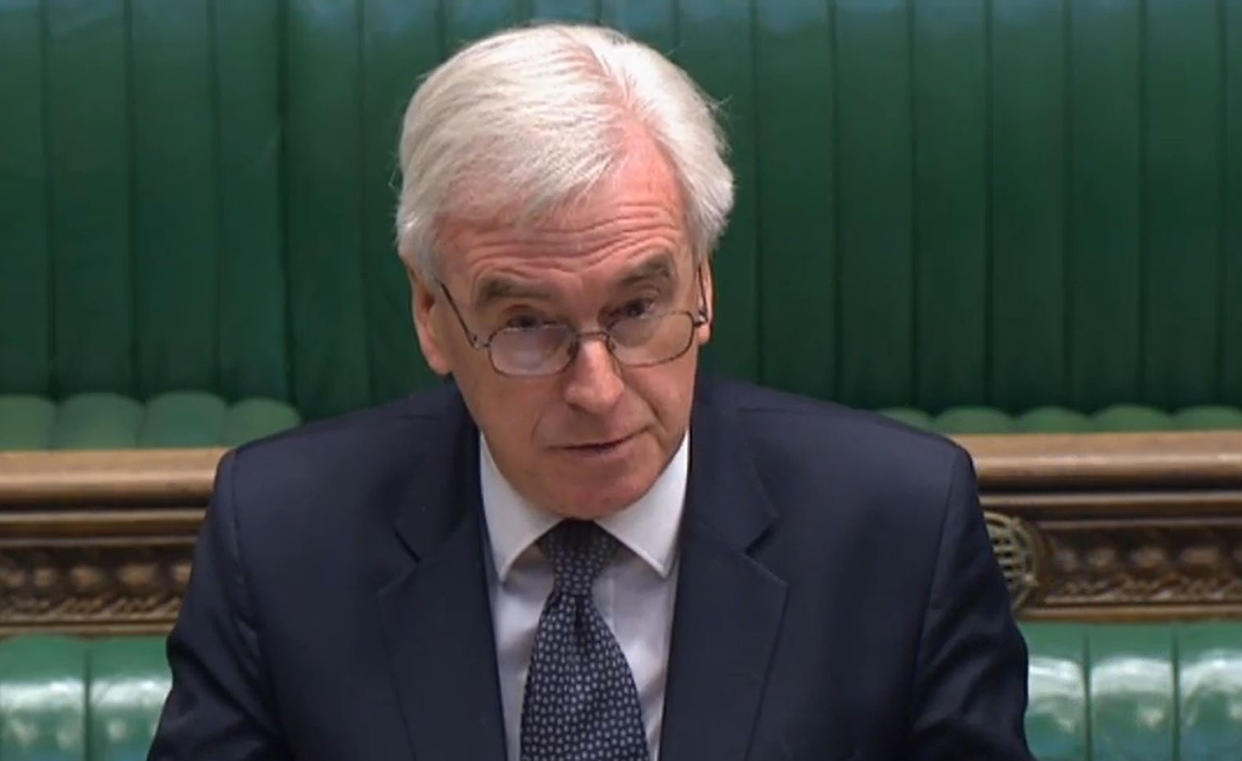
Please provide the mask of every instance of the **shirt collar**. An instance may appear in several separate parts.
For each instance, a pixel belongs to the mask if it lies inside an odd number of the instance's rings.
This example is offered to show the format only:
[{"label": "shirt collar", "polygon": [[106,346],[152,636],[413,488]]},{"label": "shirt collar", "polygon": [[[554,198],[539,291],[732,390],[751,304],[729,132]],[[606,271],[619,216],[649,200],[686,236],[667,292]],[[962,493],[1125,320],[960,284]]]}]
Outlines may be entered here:
[{"label": "shirt collar", "polygon": [[[601,519],[597,522],[663,578],[667,578],[672,569],[676,553],[676,540],[684,505],[689,460],[687,432],[670,462],[645,495],[630,505]],[[485,437],[480,432],[480,481],[483,505],[494,566],[500,581],[504,582],[515,561],[531,545],[561,520],[559,516],[535,505],[518,493],[500,471],[492,456]]]}]

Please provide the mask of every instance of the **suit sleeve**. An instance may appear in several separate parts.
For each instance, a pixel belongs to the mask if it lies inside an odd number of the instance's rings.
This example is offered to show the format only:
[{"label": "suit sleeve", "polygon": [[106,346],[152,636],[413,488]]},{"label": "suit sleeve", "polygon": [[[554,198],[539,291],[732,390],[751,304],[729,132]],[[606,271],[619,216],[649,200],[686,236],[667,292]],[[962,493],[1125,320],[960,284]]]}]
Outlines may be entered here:
[{"label": "suit sleeve", "polygon": [[236,455],[230,452],[219,464],[212,501],[196,544],[190,582],[181,611],[166,647],[173,680],[147,761],[285,761],[289,758],[272,708],[271,691],[267,682],[246,578],[234,496]]},{"label": "suit sleeve", "polygon": [[947,496],[937,557],[924,618],[916,664],[909,746],[902,757],[914,761],[1030,761],[1023,725],[1027,699],[1027,650],[1011,613],[1009,595],[992,550],[979,502],[974,471],[968,454],[959,450]]}]

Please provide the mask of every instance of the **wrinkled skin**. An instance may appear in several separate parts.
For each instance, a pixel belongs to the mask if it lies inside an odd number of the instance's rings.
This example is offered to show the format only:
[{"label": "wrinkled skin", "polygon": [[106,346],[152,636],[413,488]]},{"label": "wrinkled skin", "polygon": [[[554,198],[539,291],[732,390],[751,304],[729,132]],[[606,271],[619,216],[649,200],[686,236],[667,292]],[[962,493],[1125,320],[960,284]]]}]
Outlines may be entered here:
[{"label": "wrinkled skin", "polygon": [[[536,378],[509,378],[494,371],[486,352],[474,349],[436,282],[426,282],[411,273],[414,317],[421,348],[433,371],[452,374],[502,473],[523,496],[542,508],[567,517],[595,520],[637,501],[652,485],[678,448],[689,422],[699,349],[710,338],[710,323],[697,328],[691,349],[673,361],[647,368],[628,368],[617,363],[601,340],[585,340],[569,367],[558,375]],[[502,220],[486,223],[445,220],[440,227],[440,276],[470,329],[484,339],[498,328],[532,319],[561,321],[583,331],[597,330],[622,311],[653,303],[696,313],[712,303],[712,277],[705,263],[697,272],[685,226],[684,200],[666,158],[648,139],[632,138],[624,160],[589,194],[534,225],[518,226]],[[702,277],[707,303],[703,305],[696,274]]]}]

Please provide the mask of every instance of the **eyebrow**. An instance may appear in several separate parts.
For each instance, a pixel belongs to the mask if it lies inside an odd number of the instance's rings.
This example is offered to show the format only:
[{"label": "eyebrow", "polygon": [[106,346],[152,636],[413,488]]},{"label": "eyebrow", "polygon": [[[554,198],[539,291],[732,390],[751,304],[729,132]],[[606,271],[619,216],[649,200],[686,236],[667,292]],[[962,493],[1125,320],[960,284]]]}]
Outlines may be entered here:
[{"label": "eyebrow", "polygon": [[663,250],[643,262],[621,278],[619,283],[622,287],[626,287],[638,284],[648,280],[658,279],[675,280],[676,269],[671,252]]},{"label": "eyebrow", "polygon": [[478,295],[475,300],[476,308],[483,309],[498,301],[509,299],[545,300],[551,298],[550,292],[546,289],[535,284],[502,277],[486,277],[480,284]]},{"label": "eyebrow", "polygon": [[[547,288],[531,282],[513,279],[501,276],[490,276],[483,279],[478,286],[478,294],[475,300],[475,308],[482,310],[498,301],[509,299],[548,300],[552,298],[552,294]],[[666,250],[661,250],[618,279],[619,287],[629,287],[653,279],[675,280],[676,269],[672,253]]]}]

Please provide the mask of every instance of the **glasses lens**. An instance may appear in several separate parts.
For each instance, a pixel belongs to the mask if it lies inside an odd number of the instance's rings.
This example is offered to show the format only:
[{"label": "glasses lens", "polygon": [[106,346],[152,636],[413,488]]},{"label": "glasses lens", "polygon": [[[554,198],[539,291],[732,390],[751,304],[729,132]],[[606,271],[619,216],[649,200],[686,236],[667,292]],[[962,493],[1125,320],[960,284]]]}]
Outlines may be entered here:
[{"label": "glasses lens", "polygon": [[570,345],[574,336],[567,326],[550,324],[532,328],[514,328],[501,330],[492,337],[490,343],[491,360],[497,371],[511,375],[539,375],[559,372],[568,361]]},{"label": "glasses lens", "polygon": [[633,366],[653,365],[672,360],[684,353],[691,344],[693,336],[693,318],[687,313],[680,312],[671,314],[628,318],[615,323],[608,329],[613,342],[614,354],[621,363]]}]

